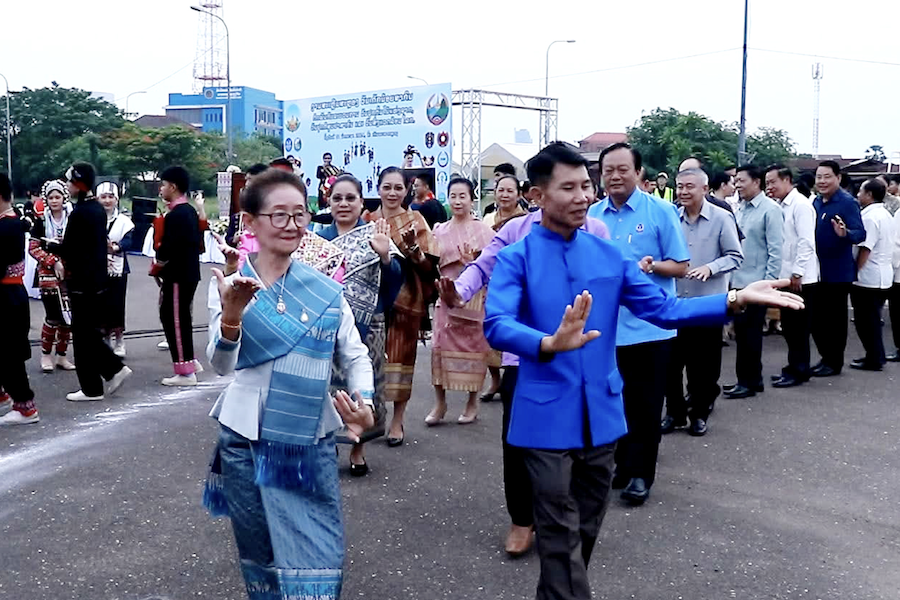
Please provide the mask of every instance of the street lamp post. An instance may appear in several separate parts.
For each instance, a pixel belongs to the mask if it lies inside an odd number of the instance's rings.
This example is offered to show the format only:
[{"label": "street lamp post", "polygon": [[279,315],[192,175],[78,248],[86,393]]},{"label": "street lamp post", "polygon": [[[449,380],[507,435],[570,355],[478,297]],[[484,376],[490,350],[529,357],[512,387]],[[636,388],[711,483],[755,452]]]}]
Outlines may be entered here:
[{"label": "street lamp post", "polygon": [[552,42],[548,45],[546,53],[545,70],[545,97],[549,96],[549,56],[550,48],[554,45],[558,43],[569,43],[567,44],[575,43],[575,40],[557,40]]},{"label": "street lamp post", "polygon": [[7,78],[2,74],[0,74],[5,83],[6,89],[6,131],[7,153],[7,169],[11,187],[13,180],[13,171],[11,159],[11,124],[10,111],[9,86]]},{"label": "street lamp post", "polygon": [[[558,43],[566,43],[568,44],[575,43],[575,40],[556,40],[549,44],[546,51],[545,70],[545,101],[548,112],[550,107],[549,92],[549,53],[552,46]],[[550,141],[550,123],[549,112],[544,113],[544,139],[548,144]]]},{"label": "street lamp post", "polygon": [[131,96],[141,94],[145,94],[148,92],[146,91],[137,91],[131,93],[126,96],[125,103],[125,118],[128,119],[129,117],[129,109],[128,111],[129,104],[129,100]]},{"label": "street lamp post", "polygon": [[209,15],[219,20],[224,25],[226,36],[226,69],[227,91],[227,111],[226,120],[227,136],[228,162],[232,161],[233,153],[233,139],[232,116],[232,96],[230,72],[230,36],[227,24],[223,18],[216,14],[196,6],[190,6],[191,10]]},{"label": "street lamp post", "polygon": [[425,80],[421,78],[412,76],[411,75],[407,75],[408,80],[409,79],[421,81],[425,86],[429,85],[429,83]]}]

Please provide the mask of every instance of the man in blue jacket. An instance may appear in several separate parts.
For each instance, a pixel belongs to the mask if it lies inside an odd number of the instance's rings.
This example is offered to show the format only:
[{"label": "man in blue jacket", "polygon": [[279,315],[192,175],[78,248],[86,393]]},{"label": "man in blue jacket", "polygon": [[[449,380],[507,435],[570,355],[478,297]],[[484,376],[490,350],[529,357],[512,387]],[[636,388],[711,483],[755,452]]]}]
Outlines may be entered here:
[{"label": "man in blue jacket", "polygon": [[820,280],[815,295],[809,299],[810,304],[811,332],[822,360],[810,370],[814,377],[827,377],[837,375],[842,371],[848,332],[848,298],[851,287],[857,276],[856,264],[852,252],[853,245],[863,242],[866,236],[859,205],[854,198],[840,187],[841,175],[839,166],[835,161],[827,160],[820,163],[816,171],[816,189],[819,194],[813,203],[817,214],[815,235],[816,249],[820,264]]},{"label": "man in blue jacket", "polygon": [[[667,328],[721,324],[748,304],[769,304],[793,308],[803,307],[801,298],[775,289],[789,285],[787,280],[756,282],[737,292],[680,300],[662,290],[611,242],[579,231],[586,218],[592,187],[586,160],[563,144],[555,142],[528,161],[527,170],[543,209],[541,221],[526,238],[505,248],[498,255],[488,294],[485,332],[492,347],[521,356],[519,378],[510,416],[508,443],[523,448],[532,483],[537,547],[542,564],[536,599],[590,599],[587,567],[606,509],[614,462],[615,441],[627,432],[622,397],[623,382],[616,365],[616,330],[619,305],[625,306],[638,317]],[[648,376],[653,376],[654,365],[647,365]],[[591,310],[594,296],[599,304]]]}]

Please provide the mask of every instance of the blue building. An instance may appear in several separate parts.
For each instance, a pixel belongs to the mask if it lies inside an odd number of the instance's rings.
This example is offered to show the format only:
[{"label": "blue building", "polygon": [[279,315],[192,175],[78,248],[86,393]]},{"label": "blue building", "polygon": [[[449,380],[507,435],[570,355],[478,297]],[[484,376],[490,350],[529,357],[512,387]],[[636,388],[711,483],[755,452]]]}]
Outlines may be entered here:
[{"label": "blue building", "polygon": [[[236,135],[248,136],[257,133],[281,138],[283,125],[283,101],[276,99],[274,93],[247,87],[231,86],[232,125]],[[175,93],[169,94],[169,102],[165,109],[166,115],[194,126],[205,132],[227,132],[228,87],[207,87],[199,94],[185,94]]]}]

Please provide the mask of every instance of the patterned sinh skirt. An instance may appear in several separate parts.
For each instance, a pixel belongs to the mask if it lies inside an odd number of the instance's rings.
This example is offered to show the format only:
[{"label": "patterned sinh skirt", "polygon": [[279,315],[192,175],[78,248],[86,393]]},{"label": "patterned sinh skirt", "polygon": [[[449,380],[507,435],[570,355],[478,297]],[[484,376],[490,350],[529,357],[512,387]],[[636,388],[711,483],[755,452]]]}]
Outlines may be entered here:
[{"label": "patterned sinh skirt", "polygon": [[385,401],[390,402],[401,402],[408,401],[411,397],[421,317],[411,315],[395,309],[391,317],[391,322],[387,330],[386,345],[387,363],[384,370],[385,376]]},{"label": "patterned sinh skirt", "polygon": [[[385,435],[385,420],[387,411],[385,401],[385,353],[386,333],[384,313],[373,315],[364,343],[369,351],[369,356],[373,368],[375,393],[373,397],[376,422],[372,428],[365,431],[360,437],[360,442],[366,442]],[[347,390],[347,381],[345,372],[335,363],[331,382],[332,394],[339,390],[344,390],[351,394],[352,390]],[[343,430],[337,436],[337,442],[351,444],[353,443]]]},{"label": "patterned sinh skirt", "polygon": [[483,320],[479,319],[462,318],[452,315],[443,303],[438,303],[435,312],[435,326],[432,356],[432,384],[451,391],[478,392],[482,387],[487,369],[487,359],[490,349],[483,332]]}]

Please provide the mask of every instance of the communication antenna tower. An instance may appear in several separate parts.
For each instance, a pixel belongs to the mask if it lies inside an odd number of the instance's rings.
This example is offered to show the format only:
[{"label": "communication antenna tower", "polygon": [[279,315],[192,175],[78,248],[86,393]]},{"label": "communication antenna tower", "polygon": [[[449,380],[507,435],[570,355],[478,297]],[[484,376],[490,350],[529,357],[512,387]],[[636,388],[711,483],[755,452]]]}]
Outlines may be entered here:
[{"label": "communication antenna tower", "polygon": [[812,153],[814,158],[819,159],[819,139],[820,107],[821,81],[824,75],[824,70],[821,63],[815,63],[812,68],[812,76],[814,83],[814,98],[813,121],[813,134]]},{"label": "communication antenna tower", "polygon": [[224,29],[221,21],[213,15],[224,18],[223,0],[201,0],[197,5],[206,12],[197,12],[198,22],[196,52],[193,70],[193,93],[200,93],[204,87],[216,87],[226,85],[226,71],[221,44],[225,37]]}]

